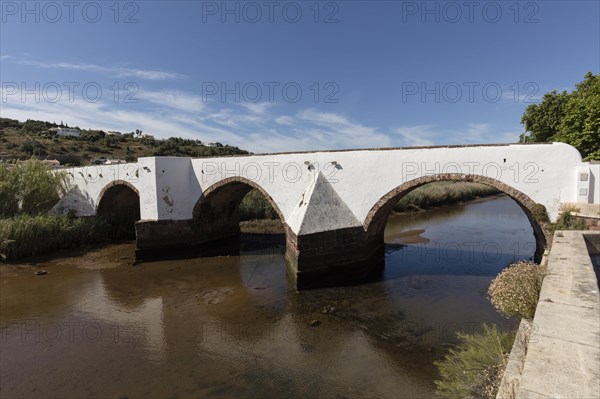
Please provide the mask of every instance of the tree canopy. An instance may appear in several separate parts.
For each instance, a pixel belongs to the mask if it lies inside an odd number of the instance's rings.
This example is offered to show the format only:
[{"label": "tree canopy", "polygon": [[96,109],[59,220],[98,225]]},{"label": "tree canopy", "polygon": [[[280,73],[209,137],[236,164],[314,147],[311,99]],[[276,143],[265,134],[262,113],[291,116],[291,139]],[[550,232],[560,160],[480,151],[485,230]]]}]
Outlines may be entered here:
[{"label": "tree canopy", "polygon": [[528,106],[522,117],[521,122],[527,131],[519,137],[521,142],[543,142],[556,141],[568,143],[578,149],[585,160],[600,159],[600,76],[588,72],[583,81],[576,85],[576,89],[569,93],[565,91],[559,93],[555,90],[545,94],[540,103]]}]

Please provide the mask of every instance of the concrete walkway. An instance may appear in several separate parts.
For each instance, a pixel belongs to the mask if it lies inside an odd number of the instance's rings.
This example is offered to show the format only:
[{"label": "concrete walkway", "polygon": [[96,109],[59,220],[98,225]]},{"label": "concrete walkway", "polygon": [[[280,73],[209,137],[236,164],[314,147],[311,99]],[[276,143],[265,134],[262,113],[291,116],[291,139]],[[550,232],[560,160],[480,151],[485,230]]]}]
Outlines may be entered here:
[{"label": "concrete walkway", "polygon": [[597,278],[589,253],[600,253],[600,232],[563,231],[556,232],[548,261],[548,274],[544,280],[528,344],[527,352],[517,392],[515,398],[600,398],[600,298]]}]

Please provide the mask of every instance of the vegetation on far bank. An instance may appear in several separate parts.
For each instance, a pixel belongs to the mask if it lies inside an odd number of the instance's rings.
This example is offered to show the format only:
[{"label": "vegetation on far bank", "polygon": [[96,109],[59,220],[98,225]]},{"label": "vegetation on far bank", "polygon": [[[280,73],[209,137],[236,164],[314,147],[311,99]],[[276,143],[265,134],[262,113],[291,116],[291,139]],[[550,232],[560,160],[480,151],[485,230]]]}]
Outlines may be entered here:
[{"label": "vegetation on far bank", "polygon": [[[427,184],[417,188],[400,199],[393,209],[397,212],[418,211],[440,206],[471,200],[500,193],[497,189],[483,184],[466,182],[444,181],[440,181]],[[248,221],[266,219],[272,220],[278,218],[278,215],[268,200],[257,190],[253,188],[242,201],[240,205],[240,221]]]},{"label": "vegetation on far bank", "polygon": [[249,153],[236,147],[216,143],[204,143],[199,140],[186,139],[175,137],[164,139],[158,139],[145,135],[140,131],[125,133],[116,135],[100,130],[90,129],[86,130],[78,129],[82,132],[80,137],[59,137],[48,129],[64,126],[60,123],[29,120],[23,122],[6,118],[0,118],[0,157],[4,158],[25,160],[34,157],[41,159],[57,159],[64,165],[76,166],[87,165],[96,159],[101,158],[121,159],[130,162],[136,161],[138,157],[155,156],[180,156],[199,157],[244,154]]},{"label": "vegetation on far bank", "polygon": [[400,199],[393,209],[397,212],[415,211],[472,200],[478,198],[498,194],[500,193],[497,189],[483,184],[466,182],[452,181],[441,181],[427,184],[417,188]]}]

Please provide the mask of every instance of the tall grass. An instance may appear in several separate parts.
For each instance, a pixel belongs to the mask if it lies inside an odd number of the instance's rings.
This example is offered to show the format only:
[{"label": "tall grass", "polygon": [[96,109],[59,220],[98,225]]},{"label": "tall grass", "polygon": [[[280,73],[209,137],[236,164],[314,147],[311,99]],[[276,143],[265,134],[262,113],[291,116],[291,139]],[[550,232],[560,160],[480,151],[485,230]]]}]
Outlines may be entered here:
[{"label": "tall grass", "polygon": [[18,259],[37,255],[65,248],[80,246],[84,244],[108,240],[112,234],[108,224],[104,219],[91,217],[87,218],[75,218],[67,216],[51,215],[29,215],[23,214],[8,218],[0,218],[0,255],[5,261]]},{"label": "tall grass", "polygon": [[470,200],[500,193],[497,189],[483,184],[466,182],[442,181],[427,184],[417,188],[400,199],[393,209],[398,212],[413,211]]},{"label": "tall grass", "polygon": [[66,191],[66,180],[63,172],[52,172],[42,161],[31,159],[21,163],[0,163],[0,216],[9,217],[18,214],[39,214],[50,210],[59,200]]},{"label": "tall grass", "polygon": [[67,189],[64,173],[51,171],[42,161],[32,159],[22,163],[0,163],[0,258],[5,261],[28,257],[63,248],[81,245],[86,243],[103,241],[109,238],[110,227],[105,220],[98,218],[79,218],[49,214],[48,211],[56,204]]},{"label": "tall grass", "polygon": [[462,342],[450,351],[443,360],[436,363],[441,376],[440,380],[435,381],[436,387],[436,395],[444,398],[453,399],[478,398],[495,398],[498,390],[514,340],[515,333],[498,331],[495,326],[483,325],[483,333],[470,335],[464,334],[458,334]]}]

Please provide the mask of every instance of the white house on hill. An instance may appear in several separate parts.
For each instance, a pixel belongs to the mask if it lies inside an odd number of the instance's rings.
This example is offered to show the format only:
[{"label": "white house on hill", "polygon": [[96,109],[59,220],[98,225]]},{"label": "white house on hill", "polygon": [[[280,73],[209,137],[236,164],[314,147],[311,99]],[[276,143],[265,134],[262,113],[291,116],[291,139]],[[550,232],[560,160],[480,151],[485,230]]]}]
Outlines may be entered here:
[{"label": "white house on hill", "polygon": [[68,136],[73,137],[80,137],[81,132],[77,129],[71,128],[60,127],[56,128],[52,128],[48,130],[55,132],[57,136],[66,137]]}]

